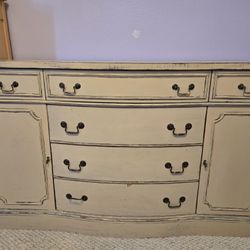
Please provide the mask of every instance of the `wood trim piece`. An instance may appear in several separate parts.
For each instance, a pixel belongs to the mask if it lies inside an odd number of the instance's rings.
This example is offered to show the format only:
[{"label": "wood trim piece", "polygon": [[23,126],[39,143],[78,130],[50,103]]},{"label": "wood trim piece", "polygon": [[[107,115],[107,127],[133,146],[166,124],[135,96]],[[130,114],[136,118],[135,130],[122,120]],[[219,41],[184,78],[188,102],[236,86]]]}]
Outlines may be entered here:
[{"label": "wood trim piece", "polygon": [[221,61],[215,62],[170,62],[161,63],[153,62],[149,63],[143,62],[75,62],[41,61],[0,61],[0,68],[19,68],[42,69],[58,69],[93,70],[109,70],[114,71],[119,70],[144,71],[148,70],[157,71],[172,71],[189,70],[187,71],[196,70],[250,70],[250,61],[236,62],[225,62]]},{"label": "wood trim piece", "polygon": [[5,0],[0,0],[0,59],[9,60],[13,59],[12,58],[12,53],[10,39],[8,27],[8,24],[6,12],[6,5]]},{"label": "wood trim piece", "polygon": [[81,220],[77,218],[67,218],[59,216],[39,214],[31,215],[19,212],[19,215],[12,215],[0,216],[0,228],[7,229],[5,228],[14,229],[28,229],[57,230],[72,232],[80,232],[87,235],[121,237],[133,237],[131,238],[139,237],[143,238],[148,237],[159,237],[185,235],[214,235],[237,236],[250,236],[250,225],[249,220],[231,220],[230,217],[224,217],[223,218],[201,216],[196,219],[181,217],[176,217],[174,221],[173,220],[158,222],[126,222],[92,221],[82,218]]}]

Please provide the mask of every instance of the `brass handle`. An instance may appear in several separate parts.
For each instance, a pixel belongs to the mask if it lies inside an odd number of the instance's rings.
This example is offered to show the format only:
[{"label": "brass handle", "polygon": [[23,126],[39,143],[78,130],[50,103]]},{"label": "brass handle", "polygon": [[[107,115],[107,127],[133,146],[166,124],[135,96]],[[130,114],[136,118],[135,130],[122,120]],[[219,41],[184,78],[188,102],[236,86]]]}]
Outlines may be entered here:
[{"label": "brass handle", "polygon": [[80,129],[83,129],[85,127],[84,123],[80,122],[78,123],[76,127],[76,131],[68,131],[68,126],[66,122],[64,121],[63,120],[60,124],[62,128],[64,128],[66,133],[72,135],[76,135],[80,133]]},{"label": "brass handle", "polygon": [[180,208],[183,202],[184,203],[186,200],[187,199],[183,196],[182,195],[179,199],[179,204],[175,205],[171,205],[170,199],[167,197],[166,196],[163,200],[163,202],[167,204],[170,209]]},{"label": "brass handle", "polygon": [[14,81],[11,85],[11,89],[9,90],[5,90],[2,82],[0,82],[0,88],[3,94],[11,94],[15,93],[15,87],[16,89],[19,85],[20,84],[16,81]]},{"label": "brass handle", "polygon": [[68,159],[64,159],[63,163],[67,166],[69,171],[74,172],[81,172],[83,166],[84,168],[86,166],[86,162],[84,161],[80,161],[79,166],[79,168],[75,169],[74,168],[70,168],[70,164],[71,165],[69,160]]},{"label": "brass handle", "polygon": [[68,194],[67,192],[66,197],[68,200],[72,200],[87,201],[88,199],[89,198],[85,195],[84,195],[80,198],[76,198],[72,197],[72,196],[69,192]]},{"label": "brass handle", "polygon": [[180,92],[180,86],[179,88],[178,84],[173,84],[172,87],[173,90],[177,91],[177,96],[182,97],[189,97],[191,95],[191,91],[195,88],[195,86],[192,82],[191,84],[189,84],[188,88],[188,92],[184,93]]},{"label": "brass handle", "polygon": [[242,83],[241,82],[238,86],[238,89],[243,91],[243,96],[248,97],[250,97],[250,92],[247,92],[246,90],[246,86]]},{"label": "brass handle", "polygon": [[59,82],[59,86],[63,91],[64,95],[69,95],[73,96],[71,95],[76,95],[76,90],[80,89],[81,88],[81,84],[77,83],[75,83],[75,85],[73,87],[73,92],[66,91],[66,87],[64,83],[62,81],[60,84]]},{"label": "brass handle", "polygon": [[180,171],[173,171],[173,167],[171,163],[169,162],[168,161],[165,165],[165,168],[170,169],[170,173],[174,175],[184,174],[182,173],[184,173],[184,169],[188,167],[189,165],[190,164],[186,161],[182,163],[182,170]]},{"label": "brass handle", "polygon": [[172,131],[173,135],[176,136],[183,136],[187,135],[188,130],[191,130],[192,126],[192,125],[191,123],[187,123],[185,126],[185,132],[181,133],[176,133],[175,130],[175,126],[171,123],[167,125],[167,129],[171,131]]}]

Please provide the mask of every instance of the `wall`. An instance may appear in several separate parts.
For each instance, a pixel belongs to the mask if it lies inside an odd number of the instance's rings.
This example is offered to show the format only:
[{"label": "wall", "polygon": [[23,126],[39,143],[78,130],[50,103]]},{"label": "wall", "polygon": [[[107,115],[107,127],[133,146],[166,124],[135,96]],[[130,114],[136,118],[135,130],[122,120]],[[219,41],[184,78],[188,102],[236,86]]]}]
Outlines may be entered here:
[{"label": "wall", "polygon": [[95,61],[126,61],[147,61],[230,60],[250,60],[250,0],[8,0],[9,6],[8,13],[11,39],[13,48],[14,58],[19,60],[29,59],[72,60]]}]

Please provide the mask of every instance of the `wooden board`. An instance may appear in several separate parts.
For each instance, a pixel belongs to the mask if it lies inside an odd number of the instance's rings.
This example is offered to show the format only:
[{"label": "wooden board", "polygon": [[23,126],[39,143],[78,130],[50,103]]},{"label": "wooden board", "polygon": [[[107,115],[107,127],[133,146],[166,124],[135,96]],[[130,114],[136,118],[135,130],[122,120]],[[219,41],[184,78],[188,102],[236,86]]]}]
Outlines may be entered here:
[{"label": "wooden board", "polygon": [[6,11],[6,5],[5,0],[0,0],[0,59],[7,60],[8,60],[12,59],[12,55],[10,41],[8,26]]}]

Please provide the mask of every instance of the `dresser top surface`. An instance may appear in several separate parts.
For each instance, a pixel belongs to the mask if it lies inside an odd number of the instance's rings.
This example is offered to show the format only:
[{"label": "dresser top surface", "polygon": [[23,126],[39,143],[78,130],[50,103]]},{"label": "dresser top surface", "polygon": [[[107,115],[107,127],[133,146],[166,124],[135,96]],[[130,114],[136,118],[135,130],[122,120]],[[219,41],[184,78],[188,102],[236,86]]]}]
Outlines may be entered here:
[{"label": "dresser top surface", "polygon": [[75,62],[53,61],[0,61],[0,69],[8,68],[19,69],[23,68],[34,69],[68,69],[91,70],[250,70],[250,62],[213,62]]}]

